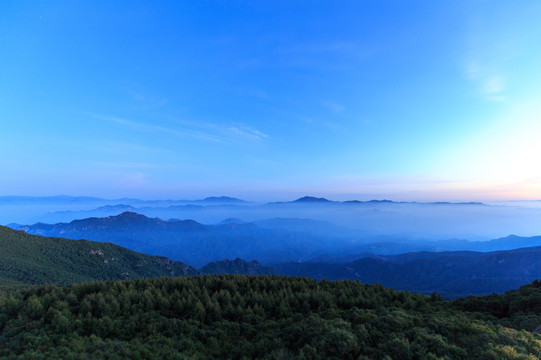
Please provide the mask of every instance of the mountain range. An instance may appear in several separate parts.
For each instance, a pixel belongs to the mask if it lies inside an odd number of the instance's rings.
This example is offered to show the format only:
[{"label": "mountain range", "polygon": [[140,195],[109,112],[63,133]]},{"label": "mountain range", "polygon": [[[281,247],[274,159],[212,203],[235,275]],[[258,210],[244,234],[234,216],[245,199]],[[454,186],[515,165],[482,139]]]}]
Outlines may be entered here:
[{"label": "mountain range", "polygon": [[523,247],[541,246],[541,236],[527,237],[509,236],[488,241],[470,241],[459,239],[436,240],[413,238],[402,236],[372,236],[323,221],[309,219],[289,218],[273,218],[250,222],[231,218],[214,225],[207,225],[191,220],[185,220],[152,218],[129,211],[113,216],[75,220],[67,223],[23,225],[11,224],[12,228],[25,231],[30,234],[107,242],[111,242],[139,252],[164,256],[199,267],[213,261],[238,258],[255,259],[266,265],[288,262],[309,261],[346,263],[359,258],[376,255],[393,255],[411,252],[428,251],[433,252],[467,250],[484,252],[488,251],[507,250]]},{"label": "mountain range", "polygon": [[277,273],[292,276],[305,276],[318,279],[339,280],[349,279],[353,280],[357,279],[364,283],[379,283],[386,287],[423,293],[430,293],[435,291],[447,297],[457,297],[471,295],[489,294],[494,292],[498,293],[517,288],[541,277],[541,247],[531,247],[505,251],[485,252],[478,252],[458,251],[433,253],[429,252],[410,253],[392,256],[365,257],[345,264],[308,262],[306,263],[292,262],[280,264],[274,266]]},{"label": "mountain range", "polygon": [[[226,223],[215,225],[204,225],[192,220],[180,220],[172,219],[167,221],[157,218],[151,218],[131,212],[125,212],[119,215],[101,218],[91,218],[73,221],[69,223],[47,224],[40,223],[28,226],[17,226],[16,230],[24,230],[30,234],[109,242],[145,253],[167,256],[175,260],[183,261],[196,266],[202,266],[209,262],[230,258],[253,258],[262,262],[291,261],[311,258],[332,244],[330,240],[310,234],[274,229],[265,229],[251,223]],[[319,244],[314,250],[311,244]]]},{"label": "mountain range", "polygon": [[[277,274],[333,280],[351,279],[367,283],[377,283],[397,289],[406,289],[413,292],[429,293],[436,291],[449,298],[473,294],[488,294],[494,292],[501,292],[518,287],[541,277],[541,246],[491,252],[458,251],[436,252],[418,252],[395,255],[358,254],[359,258],[353,259],[355,254],[340,258],[320,257],[310,261],[282,261],[266,267],[256,260],[248,262],[241,259],[224,256],[220,260],[202,264],[200,271],[184,263],[163,257],[141,254],[110,243],[37,236],[0,226],[0,282],[4,285],[21,283],[30,284],[49,282],[64,284],[83,281],[164,276],[213,274],[227,273],[260,275]],[[64,235],[76,230],[99,234],[103,231],[120,234],[155,231],[160,227],[186,231],[205,232],[205,226],[192,221],[164,221],[130,213],[123,216],[89,220],[72,224],[73,228],[57,225],[40,225],[42,229],[53,228],[57,231],[66,231]],[[175,248],[176,253],[184,252],[186,258],[196,246],[192,244]],[[206,240],[205,246],[212,246],[211,237],[200,237]],[[541,239],[522,239],[526,243]],[[224,244],[215,244],[215,247],[225,248]],[[134,226],[134,218],[140,226]],[[191,238],[197,245],[197,239]],[[503,240],[497,239],[496,244]]]},{"label": "mountain range", "polygon": [[433,240],[456,238],[475,240],[485,240],[508,235],[519,229],[523,230],[522,235],[537,235],[537,222],[539,211],[532,209],[525,210],[473,202],[467,203],[423,202],[401,202],[389,200],[361,200],[335,201],[319,197],[305,196],[292,201],[272,202],[250,202],[235,198],[223,196],[216,196],[198,200],[160,200],[118,199],[111,200],[87,197],[72,197],[60,196],[39,198],[29,197],[0,197],[0,224],[16,223],[21,224],[30,224],[42,222],[51,224],[95,217],[115,216],[127,211],[134,212],[150,217],[158,217],[162,219],[191,219],[206,225],[219,224],[223,219],[234,218],[253,223],[277,218],[286,219],[308,219],[327,223],[335,226],[334,237],[361,237],[390,236],[408,238],[427,238]]}]

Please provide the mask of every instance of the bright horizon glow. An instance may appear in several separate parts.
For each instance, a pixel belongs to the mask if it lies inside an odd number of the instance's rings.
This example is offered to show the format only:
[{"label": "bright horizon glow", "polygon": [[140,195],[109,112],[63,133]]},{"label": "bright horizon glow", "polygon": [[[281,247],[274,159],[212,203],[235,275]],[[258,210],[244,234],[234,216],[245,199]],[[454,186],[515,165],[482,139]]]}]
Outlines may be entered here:
[{"label": "bright horizon glow", "polygon": [[82,1],[75,3],[56,2],[38,3],[4,2],[0,6],[0,153],[0,195],[83,195],[107,198],[192,199],[223,195],[257,201],[290,200],[306,195],[342,200],[392,199],[398,201],[485,201],[541,199],[541,82],[541,27],[537,26],[541,5],[537,0],[514,3],[503,1],[485,2],[420,3],[411,1],[361,2],[255,2],[246,4],[224,1],[172,2],[133,4]]}]

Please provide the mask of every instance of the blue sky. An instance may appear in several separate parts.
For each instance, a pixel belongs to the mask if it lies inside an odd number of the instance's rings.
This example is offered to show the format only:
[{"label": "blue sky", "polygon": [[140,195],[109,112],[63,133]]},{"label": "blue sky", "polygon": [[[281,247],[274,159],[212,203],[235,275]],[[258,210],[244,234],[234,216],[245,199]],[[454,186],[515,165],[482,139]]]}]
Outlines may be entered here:
[{"label": "blue sky", "polygon": [[195,198],[213,195],[228,195],[257,200],[288,199],[307,194],[340,199],[392,198],[399,200],[458,200],[541,199],[541,111],[541,4],[537,1],[327,1],[175,1],[167,2],[51,1],[37,2],[3,1],[0,6],[0,187],[2,194],[39,195],[59,194],[151,198]]}]

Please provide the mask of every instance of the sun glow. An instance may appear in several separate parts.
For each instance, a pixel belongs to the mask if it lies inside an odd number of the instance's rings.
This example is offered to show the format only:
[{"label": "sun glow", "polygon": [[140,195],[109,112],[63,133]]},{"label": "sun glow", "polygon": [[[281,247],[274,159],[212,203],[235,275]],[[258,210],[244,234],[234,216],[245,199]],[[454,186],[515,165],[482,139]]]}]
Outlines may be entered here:
[{"label": "sun glow", "polygon": [[521,198],[541,198],[541,142],[539,137],[541,133],[541,101],[537,101],[515,107],[499,120],[495,121],[493,125],[482,132],[472,136],[453,151],[449,157],[450,168],[454,173],[469,174],[469,181],[464,181],[464,186],[498,192],[504,197]]}]

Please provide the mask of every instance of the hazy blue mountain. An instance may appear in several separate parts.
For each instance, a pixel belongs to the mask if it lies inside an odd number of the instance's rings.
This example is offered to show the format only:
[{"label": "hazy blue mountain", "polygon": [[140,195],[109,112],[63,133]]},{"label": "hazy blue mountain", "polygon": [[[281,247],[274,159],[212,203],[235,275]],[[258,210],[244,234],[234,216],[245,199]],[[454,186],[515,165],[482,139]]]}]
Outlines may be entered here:
[{"label": "hazy blue mountain", "polygon": [[525,237],[518,236],[514,235],[504,237],[489,241],[479,242],[475,242],[469,245],[471,246],[468,248],[472,250],[483,251],[508,250],[517,248],[537,246],[541,245],[541,236]]},{"label": "hazy blue mountain", "polygon": [[229,258],[250,258],[267,263],[288,260],[288,261],[305,260],[326,252],[338,246],[338,240],[319,237],[309,234],[278,229],[264,229],[252,223],[227,223],[216,225],[204,225],[192,220],[171,220],[167,221],[157,218],[151,218],[131,212],[126,212],[116,216],[75,220],[69,223],[46,224],[40,223],[17,228],[32,234],[110,242],[146,253],[165,256],[197,266],[202,266],[209,262]]},{"label": "hazy blue mountain", "polygon": [[225,196],[215,196],[211,197],[208,197],[202,200],[193,201],[197,203],[218,204],[242,204],[247,202],[243,200],[236,198]]},{"label": "hazy blue mountain", "polygon": [[[61,195],[57,196],[0,196],[0,224],[11,223],[50,222],[64,222],[91,217],[116,215],[123,211],[133,211],[140,212],[142,208],[155,209],[165,209],[176,206],[185,205],[198,205],[202,206],[244,204],[244,200],[223,196],[208,197],[204,199],[188,200],[146,200],[130,198],[111,199],[83,196],[72,196]],[[179,217],[169,211],[169,217]],[[124,209],[119,208],[123,205]]]},{"label": "hazy blue mountain", "polygon": [[267,265],[277,262],[307,260],[317,258],[321,261],[327,257],[327,262],[352,260],[351,256],[357,254],[390,255],[425,251],[434,252],[464,250],[473,251],[489,251],[541,245],[541,237],[523,237],[511,236],[490,241],[478,242],[455,239],[436,241],[428,239],[412,239],[405,236],[373,236],[342,228],[326,222],[307,219],[288,219],[278,218],[263,220],[253,223],[243,221],[239,219],[222,222],[216,225],[205,225],[193,220],[173,220],[166,221],[159,218],[152,218],[132,212],[126,212],[119,215],[105,217],[76,220],[66,223],[47,224],[41,223],[15,227],[32,234],[111,242],[134,250],[156,255],[166,256],[197,266],[202,266],[209,262],[229,258],[244,258],[255,259]]},{"label": "hazy blue mountain", "polygon": [[512,250],[491,252],[447,252],[435,253],[425,252],[388,256],[367,257],[343,264],[337,263],[293,262],[278,264],[272,266],[278,273],[297,276],[306,276],[318,279],[338,280],[345,279],[354,279],[369,283],[379,283],[385,286],[417,292],[429,293],[436,291],[448,297],[455,297],[473,294],[489,294],[495,292],[499,293],[521,286],[541,277],[541,247],[532,247]]},{"label": "hazy blue mountain", "polygon": [[331,201],[325,198],[320,198],[309,196],[305,196],[291,202],[294,203],[331,203]]},{"label": "hazy blue mountain", "polygon": [[201,269],[202,273],[220,274],[225,273],[262,274],[281,274],[291,276],[303,276],[317,279],[340,280],[358,280],[364,283],[379,283],[387,287],[430,294],[435,291],[449,298],[471,295],[502,293],[541,278],[541,247],[532,247],[485,253],[467,251],[445,252],[420,252],[389,256],[378,256],[366,254],[360,259],[343,263],[319,262],[315,261],[303,262],[287,262],[265,267],[254,261],[250,263],[240,259],[232,261],[226,260],[209,264]]},{"label": "hazy blue mountain", "polygon": [[[344,256],[314,255],[307,244],[321,244],[316,238],[302,237],[302,233],[285,232],[263,229],[248,223],[231,223],[209,226],[190,220],[162,220],[128,212],[117,216],[79,220],[64,224],[37,224],[23,228],[43,235],[60,234],[64,237],[87,238],[126,244],[152,254],[161,253],[171,258],[188,259],[201,268],[201,273],[280,274],[335,280],[349,279],[417,292],[429,293],[436,291],[448,297],[454,297],[471,294],[485,294],[512,289],[541,277],[541,246],[491,252],[456,251],[408,253],[388,256],[369,253],[357,253]],[[65,283],[98,279],[186,274],[198,274],[196,270],[182,263],[172,261],[166,258],[145,255],[108,243],[34,236],[0,226],[0,278],[3,284],[51,282]],[[270,267],[261,265],[257,260],[246,262],[241,257],[260,259],[276,263]],[[236,258],[211,262],[217,259]],[[539,237],[524,242],[540,240]],[[503,240],[495,239],[496,244]]]},{"label": "hazy blue mountain", "polygon": [[382,255],[375,254],[367,252],[362,253],[357,253],[349,255],[340,255],[342,256],[328,254],[322,255],[317,256],[307,261],[311,263],[318,263],[339,264],[343,264],[347,263],[363,258],[377,257],[382,257]]},{"label": "hazy blue mountain", "polygon": [[117,205],[105,205],[94,210],[97,212],[105,212],[107,213],[120,211],[118,212],[134,211],[137,209],[136,208],[130,205],[123,204],[119,204]]},{"label": "hazy blue mountain", "polygon": [[240,219],[236,218],[226,218],[228,219],[224,219],[220,224],[245,224],[248,223]]},{"label": "hazy blue mountain", "polygon": [[[12,197],[0,199],[0,223],[34,224],[38,222],[55,223],[95,217],[115,216],[124,211],[136,212],[149,217],[191,219],[203,224],[217,224],[230,217],[253,223],[277,218],[303,219],[331,224],[336,227],[330,231],[321,226],[317,235],[349,238],[356,243],[397,242],[401,239],[430,240],[465,239],[474,241],[501,238],[514,234],[525,236],[538,236],[541,232],[538,220],[541,216],[541,208],[498,205],[488,205],[480,203],[447,203],[397,202],[387,199],[362,201],[354,200],[341,202],[312,196],[305,196],[293,201],[269,203],[246,202],[239,199],[223,196],[216,196],[198,200],[171,200],[107,199],[62,196],[42,198],[26,198]],[[293,231],[292,224],[285,224],[280,230]],[[408,250],[433,250],[429,248],[416,248]],[[455,250],[459,248],[446,248],[438,250]],[[381,237],[388,237],[388,240],[376,240]],[[272,229],[279,229],[272,224]],[[313,234],[317,231],[307,231]]]}]

